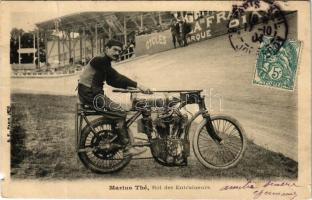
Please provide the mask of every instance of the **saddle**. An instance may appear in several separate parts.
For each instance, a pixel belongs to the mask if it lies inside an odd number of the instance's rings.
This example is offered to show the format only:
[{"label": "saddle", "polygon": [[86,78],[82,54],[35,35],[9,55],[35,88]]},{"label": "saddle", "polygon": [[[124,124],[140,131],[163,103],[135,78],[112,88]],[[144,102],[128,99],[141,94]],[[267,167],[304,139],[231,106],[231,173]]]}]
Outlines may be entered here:
[{"label": "saddle", "polygon": [[104,108],[105,109],[96,109],[92,106],[87,104],[84,104],[79,101],[78,100],[77,107],[77,112],[81,112],[87,115],[100,115],[113,119],[126,118],[127,113],[120,112],[110,111]]}]

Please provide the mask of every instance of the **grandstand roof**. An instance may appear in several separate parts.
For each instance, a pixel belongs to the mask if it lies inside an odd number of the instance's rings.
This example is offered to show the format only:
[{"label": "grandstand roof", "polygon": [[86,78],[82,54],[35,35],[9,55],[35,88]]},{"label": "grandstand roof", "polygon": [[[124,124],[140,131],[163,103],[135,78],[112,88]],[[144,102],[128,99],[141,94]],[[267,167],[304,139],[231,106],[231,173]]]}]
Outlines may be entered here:
[{"label": "grandstand roof", "polygon": [[55,27],[57,22],[59,23],[59,28],[62,29],[71,27],[71,28],[79,26],[83,26],[91,22],[93,23],[98,20],[103,20],[104,17],[111,14],[110,12],[85,12],[81,13],[77,13],[63,16],[63,17],[56,18],[49,20],[37,23],[36,24],[37,27],[41,29],[53,29],[57,28]]},{"label": "grandstand roof", "polygon": [[[124,25],[124,20],[126,20],[126,26],[129,31],[138,29],[140,25],[140,18],[142,14],[144,19],[144,26],[151,26],[155,25],[158,21],[157,17],[158,13],[148,12],[150,13],[144,12],[80,12],[78,13],[72,14],[38,23],[35,24],[39,29],[48,30],[58,29],[61,30],[82,30],[82,28],[90,27],[96,24],[100,27],[107,28],[109,27],[113,29],[114,32],[122,32]],[[162,15],[166,14],[163,11]]]}]

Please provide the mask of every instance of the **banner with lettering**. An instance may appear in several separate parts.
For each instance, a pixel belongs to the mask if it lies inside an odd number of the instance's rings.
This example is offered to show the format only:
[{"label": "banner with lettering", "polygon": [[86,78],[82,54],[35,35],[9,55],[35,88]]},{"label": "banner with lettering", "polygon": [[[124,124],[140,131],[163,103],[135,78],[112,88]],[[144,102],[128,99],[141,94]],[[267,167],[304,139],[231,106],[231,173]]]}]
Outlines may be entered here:
[{"label": "banner with lettering", "polygon": [[155,53],[165,51],[174,48],[172,40],[171,32],[170,30],[166,30],[166,31],[154,33],[149,34],[145,35],[136,36],[136,41],[135,54],[137,56],[148,54],[153,54]]},{"label": "banner with lettering", "polygon": [[[191,23],[192,31],[188,34],[187,39],[188,43],[200,42],[201,41],[214,37],[228,33],[228,25],[231,14],[231,12],[227,11],[219,11],[221,12],[216,12],[213,15],[200,18],[195,21]],[[138,36],[136,38],[136,55],[138,56],[146,54],[151,54],[167,50],[174,48],[172,41],[171,31],[167,29],[167,31]],[[230,26],[233,27],[239,26],[245,22],[247,17],[243,16],[240,20],[232,20]]]},{"label": "banner with lettering", "polygon": [[[212,15],[199,18],[193,22],[191,22],[192,31],[187,35],[187,40],[189,44],[202,41],[211,38],[226,34],[228,33],[229,28],[243,28],[243,25],[247,23],[247,18],[248,20],[252,12],[247,12],[238,19],[234,18],[231,19],[231,22],[229,22],[232,13],[228,11],[218,11]],[[155,33],[147,35],[143,35],[136,37],[136,56],[147,54],[151,54],[170,49],[174,47],[172,42],[172,38],[170,30],[167,31]]]},{"label": "banner with lettering", "polygon": [[[204,40],[221,35],[226,34],[228,31],[228,25],[231,14],[231,12],[227,11],[219,11],[221,12],[217,12],[213,15],[197,19],[197,20],[192,23],[192,31],[189,35],[188,33],[187,39],[188,43],[192,43],[197,42]],[[241,20],[232,20],[230,26],[236,27],[245,22],[242,22],[247,19],[243,17],[242,16]]]}]

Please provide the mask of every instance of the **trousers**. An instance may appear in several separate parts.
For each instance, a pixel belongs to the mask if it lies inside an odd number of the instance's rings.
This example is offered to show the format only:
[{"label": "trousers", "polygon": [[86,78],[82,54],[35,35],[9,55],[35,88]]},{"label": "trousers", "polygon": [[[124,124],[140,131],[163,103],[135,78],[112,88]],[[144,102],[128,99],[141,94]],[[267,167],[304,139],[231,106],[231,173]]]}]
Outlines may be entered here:
[{"label": "trousers", "polygon": [[79,99],[83,104],[87,105],[96,110],[101,112],[110,111],[117,115],[118,116],[116,120],[116,130],[119,137],[119,141],[120,141],[122,145],[127,145],[129,142],[129,138],[125,122],[127,114],[125,110],[121,107],[121,105],[113,101],[108,97],[104,94],[104,91],[98,92],[93,92],[92,89],[84,85],[80,84],[78,86],[78,93]]}]

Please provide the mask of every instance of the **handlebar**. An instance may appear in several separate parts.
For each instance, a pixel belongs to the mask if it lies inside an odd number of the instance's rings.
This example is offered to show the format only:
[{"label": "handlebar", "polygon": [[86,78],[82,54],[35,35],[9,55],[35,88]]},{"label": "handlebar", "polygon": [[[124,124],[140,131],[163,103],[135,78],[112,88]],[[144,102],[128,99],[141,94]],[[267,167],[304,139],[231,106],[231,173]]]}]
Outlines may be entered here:
[{"label": "handlebar", "polygon": [[[153,90],[150,92],[155,93],[175,93],[190,92],[201,92],[204,90],[200,89],[202,90]],[[127,93],[142,93],[142,91],[137,89],[113,89],[112,92]]]},{"label": "handlebar", "polygon": [[113,89],[112,92],[125,93],[141,93],[142,91],[135,89],[134,90],[130,89]]}]

